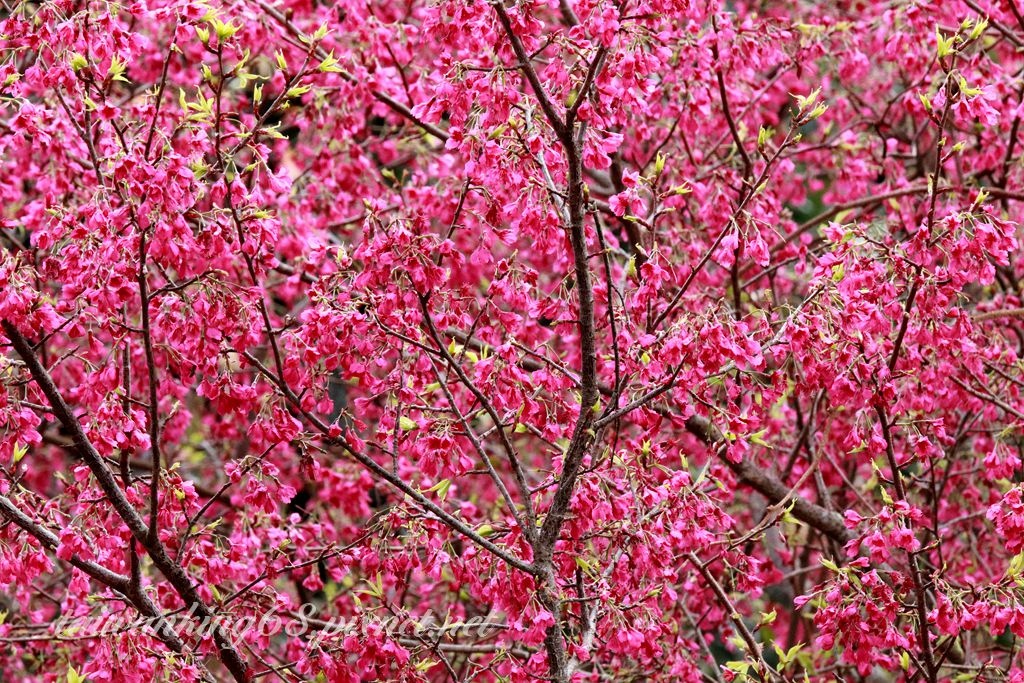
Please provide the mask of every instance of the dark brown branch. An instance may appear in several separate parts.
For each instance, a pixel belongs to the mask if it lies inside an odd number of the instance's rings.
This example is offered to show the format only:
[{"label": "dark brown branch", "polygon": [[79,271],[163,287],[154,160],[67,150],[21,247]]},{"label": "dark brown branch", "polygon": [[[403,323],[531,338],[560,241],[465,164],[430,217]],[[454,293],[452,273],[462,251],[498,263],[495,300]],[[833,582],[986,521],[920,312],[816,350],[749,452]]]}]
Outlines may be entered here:
[{"label": "dark brown branch", "polygon": [[150,506],[149,535],[156,542],[158,531],[159,491],[162,462],[160,443],[161,435],[159,412],[158,380],[153,346],[149,308],[150,299],[148,287],[148,274],[146,265],[147,251],[147,233],[142,231],[139,250],[139,266],[138,283],[140,299],[142,334],[147,371],[149,401],[147,415],[148,431],[150,439],[150,449],[152,457],[152,474],[150,482]]},{"label": "dark brown branch", "polygon": [[500,0],[492,0],[491,3],[518,60],[520,69],[533,90],[535,96],[550,125],[563,143],[572,146],[571,137],[572,131],[567,127],[548,96],[519,37],[514,32],[508,15]]},{"label": "dark brown branch", "polygon": [[[83,459],[89,467],[108,500],[134,537],[149,554],[153,563],[168,581],[187,606],[194,607],[196,618],[214,623],[214,613],[204,602],[187,574],[180,565],[173,562],[159,539],[150,536],[147,524],[131,504],[118,484],[115,477],[86,435],[80,423],[67,404],[48,371],[43,367],[29,342],[11,322],[2,319],[0,326],[50,404],[54,413],[70,434]],[[243,683],[249,681],[249,668],[222,628],[217,627],[213,633],[220,659],[236,681]]]},{"label": "dark brown branch", "polygon": [[[73,555],[67,562],[101,584],[121,594],[140,614],[154,621],[154,633],[169,649],[180,654],[185,652],[185,645],[177,634],[171,629],[167,628],[160,612],[146,593],[129,577],[112,571],[97,563],[81,559],[78,555]],[[56,536],[26,515],[5,496],[0,495],[0,514],[34,538],[47,550],[55,551],[60,542]],[[205,680],[212,681],[212,676],[203,668]]]},{"label": "dark brown branch", "polygon": [[[789,488],[777,478],[764,469],[747,460],[743,460],[737,463],[723,457],[726,464],[734,472],[741,482],[756,490],[774,503],[778,503],[790,497],[794,506],[791,513],[795,518],[818,530],[840,543],[846,543],[856,536],[846,527],[842,516],[797,496],[792,496]],[[719,430],[707,419],[699,416],[692,416],[686,420],[685,426],[688,430],[706,444],[711,445],[723,442],[723,437]]]},{"label": "dark brown branch", "polygon": [[[534,565],[543,577],[538,590],[538,598],[554,617],[554,624],[547,629],[545,640],[550,674],[556,683],[570,683],[570,660],[566,651],[563,630],[562,601],[553,562],[554,549],[567,515],[584,460],[596,438],[594,427],[600,395],[598,387],[593,285],[590,276],[585,228],[586,204],[586,190],[581,149],[583,126],[577,137],[574,122],[575,109],[568,111],[564,121],[553,106],[518,36],[513,31],[509,17],[500,0],[490,2],[520,63],[519,67],[532,89],[549,123],[562,145],[567,168],[565,196],[568,213],[566,228],[571,246],[576,288],[579,299],[579,338],[581,399],[580,411],[564,456],[556,490],[534,546]],[[587,89],[594,82],[604,61],[604,53],[599,53],[589,67],[586,79]],[[579,98],[586,97],[586,92],[580,91]]]},{"label": "dark brown branch", "polygon": [[[48,530],[38,524],[13,504],[11,500],[4,496],[0,495],[0,513],[14,524],[33,537],[48,550],[56,550],[60,540]],[[67,562],[100,583],[113,589],[124,592],[128,590],[129,584],[129,577],[112,571],[96,563],[84,560],[74,555]]]},{"label": "dark brown branch", "polygon": [[751,657],[755,659],[758,665],[755,670],[760,680],[766,680],[765,676],[772,670],[763,659],[762,648],[749,630],[722,586],[697,555],[691,552],[685,556],[697,570],[712,589],[722,608],[729,616],[745,644]]},{"label": "dark brown branch", "polygon": [[713,59],[716,65],[715,72],[718,91],[723,110],[732,138],[743,163],[743,175],[747,188],[746,192],[750,192],[757,186],[750,186],[750,180],[753,175],[753,163],[743,144],[742,139],[739,134],[736,123],[731,111],[721,66],[721,60],[717,44],[717,23],[713,18],[712,22],[716,31],[715,39],[710,42]]}]

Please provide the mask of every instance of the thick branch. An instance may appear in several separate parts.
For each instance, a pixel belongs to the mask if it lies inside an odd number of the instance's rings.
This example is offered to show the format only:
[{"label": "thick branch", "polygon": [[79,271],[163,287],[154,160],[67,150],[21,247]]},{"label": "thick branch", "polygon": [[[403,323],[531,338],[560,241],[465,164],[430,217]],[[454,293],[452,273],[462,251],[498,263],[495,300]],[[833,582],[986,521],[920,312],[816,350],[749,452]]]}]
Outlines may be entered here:
[{"label": "thick branch", "polygon": [[[146,593],[133,583],[130,577],[114,572],[95,562],[85,560],[74,554],[67,562],[99,583],[121,594],[142,615],[157,622],[154,625],[154,633],[168,648],[179,654],[185,652],[185,644],[173,630],[166,628],[160,612]],[[55,551],[59,544],[59,538],[25,514],[7,497],[0,495],[0,514],[34,538],[47,550]],[[212,676],[203,669],[206,680],[213,681]]]},{"label": "thick branch", "polygon": [[[154,564],[168,581],[188,607],[194,606],[197,619],[214,623],[214,614],[202,599],[183,568],[171,560],[162,543],[150,536],[147,524],[131,504],[119,486],[113,474],[88,438],[77,418],[70,409],[49,373],[41,364],[31,344],[11,322],[2,319],[0,325],[50,404],[56,416],[70,434],[82,457],[96,478],[107,499],[127,526],[135,538],[148,552]],[[214,640],[218,647],[220,659],[236,681],[244,683],[250,680],[248,666],[221,627],[214,629]]]},{"label": "thick branch", "polygon": [[528,54],[519,37],[513,30],[509,16],[500,0],[493,0],[491,3],[518,60],[522,73],[530,85],[538,102],[548,121],[562,142],[568,146],[572,146],[571,137],[572,131],[567,127],[560,117],[545,90]]},{"label": "thick branch", "polygon": [[[48,550],[55,550],[59,544],[59,539],[53,533],[41,526],[23,512],[7,497],[0,495],[0,513],[18,527],[33,537]],[[67,562],[100,583],[113,589],[123,592],[127,590],[129,585],[129,577],[112,571],[99,564],[81,559],[78,555],[73,555]]]},{"label": "thick branch", "polygon": [[[854,538],[854,534],[846,527],[842,516],[799,497],[790,496],[790,488],[766,470],[746,460],[735,463],[726,458],[722,458],[742,482],[752,487],[774,503],[778,503],[790,497],[794,506],[791,513],[794,517],[818,530],[840,543],[845,543]],[[692,416],[686,420],[686,429],[709,445],[720,442],[723,436],[710,421],[700,416]]]}]

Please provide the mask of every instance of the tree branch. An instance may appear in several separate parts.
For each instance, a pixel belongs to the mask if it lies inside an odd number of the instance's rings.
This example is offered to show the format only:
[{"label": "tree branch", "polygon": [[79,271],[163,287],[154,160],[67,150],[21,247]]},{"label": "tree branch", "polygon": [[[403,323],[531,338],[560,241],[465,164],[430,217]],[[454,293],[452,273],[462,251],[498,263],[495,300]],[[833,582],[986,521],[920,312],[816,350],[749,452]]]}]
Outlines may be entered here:
[{"label": "tree branch", "polygon": [[[723,457],[726,464],[738,477],[744,483],[752,487],[774,503],[778,503],[790,496],[794,505],[791,515],[840,543],[845,543],[854,538],[855,534],[847,529],[842,516],[797,496],[791,496],[790,488],[764,469],[746,460],[737,463]],[[686,419],[685,428],[709,446],[724,441],[721,432],[707,419],[696,415]]]},{"label": "tree branch", "polygon": [[[198,619],[214,623],[214,613],[203,601],[191,580],[181,566],[173,562],[159,539],[150,536],[147,524],[131,504],[117,483],[115,477],[86,435],[80,423],[67,404],[47,370],[42,366],[31,345],[16,327],[7,320],[0,320],[0,326],[25,364],[59,420],[68,431],[107,499],[136,539],[149,554],[153,563],[168,581],[188,607],[194,607]],[[236,681],[246,683],[250,680],[248,666],[223,629],[217,626],[213,633],[220,659]]]}]

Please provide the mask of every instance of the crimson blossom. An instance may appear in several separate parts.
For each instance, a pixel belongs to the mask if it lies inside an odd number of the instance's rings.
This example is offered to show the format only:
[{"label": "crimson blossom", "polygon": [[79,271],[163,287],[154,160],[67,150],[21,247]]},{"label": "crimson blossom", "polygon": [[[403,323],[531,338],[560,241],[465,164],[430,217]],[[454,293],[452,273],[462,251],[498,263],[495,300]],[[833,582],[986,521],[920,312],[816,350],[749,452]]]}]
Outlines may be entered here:
[{"label": "crimson blossom", "polygon": [[4,681],[752,681],[1024,681],[1024,266],[1018,232],[1024,212],[1024,15],[1016,0],[334,0],[5,0],[0,15],[0,673]]}]

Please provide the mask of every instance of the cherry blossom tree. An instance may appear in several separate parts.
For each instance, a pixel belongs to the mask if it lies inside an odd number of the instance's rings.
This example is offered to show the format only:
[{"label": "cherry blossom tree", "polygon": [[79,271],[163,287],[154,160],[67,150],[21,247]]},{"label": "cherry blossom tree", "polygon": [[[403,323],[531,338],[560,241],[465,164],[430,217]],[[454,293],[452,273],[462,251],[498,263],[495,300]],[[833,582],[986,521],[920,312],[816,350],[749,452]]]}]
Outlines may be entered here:
[{"label": "cherry blossom tree", "polygon": [[5,0],[0,15],[0,596],[0,669],[10,681],[858,681],[1024,681],[1024,298],[1018,224],[1023,214],[1024,18],[1016,0],[719,2],[715,0],[145,0]]}]

